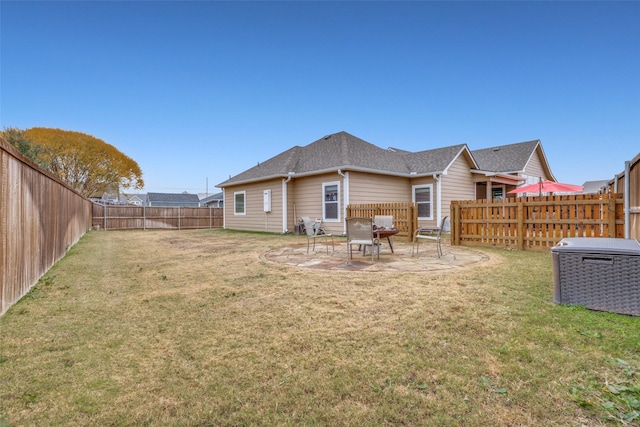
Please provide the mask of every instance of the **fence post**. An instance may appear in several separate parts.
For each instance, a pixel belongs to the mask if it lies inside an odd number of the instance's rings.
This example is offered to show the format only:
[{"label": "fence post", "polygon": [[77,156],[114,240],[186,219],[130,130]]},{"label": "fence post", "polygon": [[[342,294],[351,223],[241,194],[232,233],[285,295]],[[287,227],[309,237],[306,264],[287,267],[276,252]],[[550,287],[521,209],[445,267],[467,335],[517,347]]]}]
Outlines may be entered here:
[{"label": "fence post", "polygon": [[103,206],[103,230],[107,230],[107,206],[105,203]]},{"label": "fence post", "polygon": [[451,245],[455,245],[455,246],[459,245],[459,233],[458,229],[459,225],[459,218],[458,218],[460,210],[458,204],[454,202],[451,207],[450,224],[451,241]]},{"label": "fence post", "polygon": [[616,236],[616,215],[615,210],[616,204],[616,200],[609,195],[608,202],[608,226],[609,228],[608,233],[608,237],[615,238]]},{"label": "fence post", "polygon": [[419,227],[418,224],[418,211],[417,206],[415,202],[412,202],[411,205],[412,225],[413,223],[412,230],[412,240],[413,242],[413,237],[417,231]]},{"label": "fence post", "polygon": [[524,235],[525,231],[524,212],[524,202],[519,200],[517,207],[517,244],[518,250],[522,251],[524,248]]}]

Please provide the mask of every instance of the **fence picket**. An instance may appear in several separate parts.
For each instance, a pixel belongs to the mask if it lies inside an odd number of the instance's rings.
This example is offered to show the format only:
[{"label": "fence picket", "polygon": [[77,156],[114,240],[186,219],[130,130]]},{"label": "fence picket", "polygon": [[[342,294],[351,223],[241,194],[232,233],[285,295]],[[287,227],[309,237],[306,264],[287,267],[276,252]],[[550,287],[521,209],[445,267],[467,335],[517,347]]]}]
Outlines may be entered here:
[{"label": "fence picket", "polygon": [[93,211],[93,220],[92,224],[94,228],[101,227],[106,230],[145,229],[192,229],[219,228],[223,226],[223,208],[203,207],[149,207],[127,206],[105,206],[94,203],[92,207]]},{"label": "fence picket", "polygon": [[604,195],[589,195],[522,197],[516,199],[488,200],[454,201],[451,208],[452,244],[457,245],[472,244],[510,247],[514,245],[520,250],[531,249],[547,249],[557,244],[564,237],[622,237],[624,233],[623,194]]}]

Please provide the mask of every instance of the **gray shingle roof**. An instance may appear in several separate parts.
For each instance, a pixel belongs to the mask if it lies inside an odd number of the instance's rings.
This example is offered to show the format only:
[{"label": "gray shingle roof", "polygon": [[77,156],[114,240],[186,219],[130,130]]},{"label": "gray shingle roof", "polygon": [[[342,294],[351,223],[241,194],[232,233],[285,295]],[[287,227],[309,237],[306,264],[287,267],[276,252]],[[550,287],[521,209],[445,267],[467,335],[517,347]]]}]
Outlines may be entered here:
[{"label": "gray shingle roof", "polygon": [[466,148],[466,144],[461,144],[452,146],[412,153],[405,153],[403,156],[411,171],[415,171],[418,173],[431,173],[442,172],[447,168],[460,152]]},{"label": "gray shingle roof", "polygon": [[220,201],[224,200],[223,193],[224,192],[219,192],[219,193],[200,199],[200,202],[204,204],[208,203],[212,201]]},{"label": "gray shingle roof", "polygon": [[479,170],[490,172],[512,172],[523,171],[534,152],[540,143],[539,139],[525,142],[511,144],[470,151],[478,165]]},{"label": "gray shingle roof", "polygon": [[217,186],[223,186],[239,183],[278,177],[284,177],[292,172],[297,175],[341,169],[367,171],[391,175],[430,174],[444,171],[461,151],[467,149],[464,144],[413,153],[407,151],[394,149],[383,149],[345,132],[328,135],[304,147],[296,146],[229,179]]},{"label": "gray shingle roof", "polygon": [[199,199],[196,194],[180,193],[153,193],[149,192],[147,196],[147,200],[151,202],[158,202],[181,203],[199,203]]}]

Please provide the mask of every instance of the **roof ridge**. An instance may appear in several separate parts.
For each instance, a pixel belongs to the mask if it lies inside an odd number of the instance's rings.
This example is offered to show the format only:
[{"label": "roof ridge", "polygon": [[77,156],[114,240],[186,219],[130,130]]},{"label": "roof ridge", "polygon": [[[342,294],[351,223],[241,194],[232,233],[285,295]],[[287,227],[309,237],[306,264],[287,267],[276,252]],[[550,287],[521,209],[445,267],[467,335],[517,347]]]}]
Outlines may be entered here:
[{"label": "roof ridge", "polygon": [[497,145],[495,146],[471,150],[472,152],[486,150],[492,150],[498,148],[504,148],[511,147],[519,145],[523,145],[527,144],[536,143],[536,144],[541,142],[540,139],[534,139],[536,140],[532,140],[519,142],[507,144]]}]

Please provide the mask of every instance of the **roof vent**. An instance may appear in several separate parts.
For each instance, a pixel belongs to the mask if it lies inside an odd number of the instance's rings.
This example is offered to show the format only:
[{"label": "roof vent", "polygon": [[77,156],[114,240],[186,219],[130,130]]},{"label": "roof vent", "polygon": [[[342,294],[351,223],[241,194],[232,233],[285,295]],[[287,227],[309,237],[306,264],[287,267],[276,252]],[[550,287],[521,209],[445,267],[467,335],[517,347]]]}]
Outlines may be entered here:
[{"label": "roof vent", "polygon": [[497,147],[492,150],[495,152],[500,151],[500,147]]},{"label": "roof vent", "polygon": [[322,139],[326,140],[332,137],[332,135],[327,135]]}]

